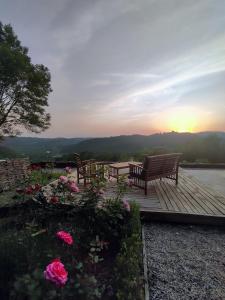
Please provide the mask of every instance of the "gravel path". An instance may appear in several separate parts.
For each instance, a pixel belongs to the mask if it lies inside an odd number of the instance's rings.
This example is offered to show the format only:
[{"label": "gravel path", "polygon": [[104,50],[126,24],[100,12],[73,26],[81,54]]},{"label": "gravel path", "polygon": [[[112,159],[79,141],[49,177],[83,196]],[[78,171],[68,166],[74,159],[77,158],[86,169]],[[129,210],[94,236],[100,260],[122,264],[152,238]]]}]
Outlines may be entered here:
[{"label": "gravel path", "polygon": [[183,225],[176,225],[151,223],[144,225],[146,247],[148,267],[148,273],[150,292],[150,299],[165,300],[187,300],[191,299],[202,300],[214,300],[225,299],[225,228]]}]

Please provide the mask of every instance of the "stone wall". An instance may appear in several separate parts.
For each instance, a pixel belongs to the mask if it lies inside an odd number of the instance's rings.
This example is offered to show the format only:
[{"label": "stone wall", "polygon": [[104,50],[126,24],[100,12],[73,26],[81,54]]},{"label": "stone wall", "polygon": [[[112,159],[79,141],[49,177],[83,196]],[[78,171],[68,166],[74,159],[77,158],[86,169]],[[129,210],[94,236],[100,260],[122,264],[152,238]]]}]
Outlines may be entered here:
[{"label": "stone wall", "polygon": [[25,178],[27,174],[29,164],[29,160],[27,159],[14,159],[10,160],[0,160],[0,191],[7,190],[13,187]]}]

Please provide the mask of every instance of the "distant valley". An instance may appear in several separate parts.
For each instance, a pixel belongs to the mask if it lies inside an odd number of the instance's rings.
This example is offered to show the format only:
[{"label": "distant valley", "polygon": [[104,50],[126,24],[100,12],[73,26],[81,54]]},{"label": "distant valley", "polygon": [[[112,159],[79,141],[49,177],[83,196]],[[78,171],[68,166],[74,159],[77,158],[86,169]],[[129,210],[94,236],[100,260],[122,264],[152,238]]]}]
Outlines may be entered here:
[{"label": "distant valley", "polygon": [[177,151],[188,151],[188,146],[192,151],[198,152],[201,147],[201,151],[203,151],[204,145],[200,145],[205,141],[212,144],[209,145],[215,146],[216,141],[220,141],[220,144],[225,144],[225,132],[212,132],[190,133],[183,133],[169,132],[150,135],[125,135],[101,138],[37,138],[25,137],[5,138],[0,144],[0,158],[8,158],[17,156],[22,157],[30,157],[32,161],[50,160],[54,159],[58,160],[71,158],[74,152],[83,153],[85,157],[94,156],[98,158],[109,158],[113,157],[112,154],[117,157],[121,156],[126,157],[126,155],[138,153],[147,153],[152,151],[154,153]]}]

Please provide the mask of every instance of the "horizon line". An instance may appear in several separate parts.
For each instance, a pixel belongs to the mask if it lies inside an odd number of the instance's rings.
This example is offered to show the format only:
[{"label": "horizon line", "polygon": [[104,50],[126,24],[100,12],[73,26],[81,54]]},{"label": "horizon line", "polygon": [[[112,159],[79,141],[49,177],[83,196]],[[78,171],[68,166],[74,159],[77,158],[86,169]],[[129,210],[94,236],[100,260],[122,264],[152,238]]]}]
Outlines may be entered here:
[{"label": "horizon line", "polygon": [[184,132],[172,131],[159,132],[155,132],[150,134],[146,134],[136,133],[115,135],[101,136],[82,136],[64,137],[59,136],[57,137],[50,137],[32,136],[21,136],[23,135],[15,136],[6,136],[2,138],[28,138],[47,139],[72,139],[76,138],[87,139],[106,138],[118,137],[123,136],[150,136],[154,135],[174,133],[179,134],[192,134],[211,133],[225,133],[225,130],[205,130],[207,131],[191,132],[187,132],[189,131]]}]

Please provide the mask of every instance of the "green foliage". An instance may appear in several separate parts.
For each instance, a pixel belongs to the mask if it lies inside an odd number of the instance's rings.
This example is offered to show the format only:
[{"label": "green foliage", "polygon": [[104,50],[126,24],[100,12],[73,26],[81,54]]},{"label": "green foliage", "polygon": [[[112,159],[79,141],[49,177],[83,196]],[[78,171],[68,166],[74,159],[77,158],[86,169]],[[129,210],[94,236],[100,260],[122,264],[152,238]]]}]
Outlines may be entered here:
[{"label": "green foliage", "polygon": [[179,147],[179,151],[183,152],[183,160],[190,162],[199,162],[220,163],[224,163],[225,161],[225,140],[215,134],[211,134],[200,138],[194,137],[187,143]]},{"label": "green foliage", "polygon": [[[141,267],[140,217],[138,206],[134,202],[128,210],[121,198],[126,189],[126,184],[122,177],[119,183],[116,196],[110,199],[106,198],[104,192],[105,182],[100,179],[94,180],[84,195],[82,200],[73,205],[57,204],[52,204],[41,202],[32,201],[12,212],[11,218],[14,212],[14,224],[6,224],[1,232],[0,247],[0,267],[4,274],[4,280],[0,279],[0,297],[13,300],[26,300],[57,299],[98,300],[121,299],[127,292],[127,288],[130,287],[130,292],[136,288],[135,299],[139,300],[142,290]],[[57,287],[52,283],[45,280],[43,274],[44,268],[56,257],[60,257],[69,275],[67,284],[62,288]],[[55,233],[59,230],[64,230],[71,233],[74,239],[74,244],[69,246],[56,239]],[[31,180],[38,179],[37,174]],[[123,289],[119,282],[124,282]],[[130,272],[125,273],[128,267]]]},{"label": "green foliage", "polygon": [[44,169],[40,169],[42,168],[39,169],[30,171],[27,176],[23,181],[24,182],[18,182],[18,184],[20,188],[24,188],[30,185],[33,185],[38,184],[42,186],[44,186],[51,182],[52,181],[56,180],[62,174],[58,172],[50,172]]},{"label": "green foliage", "polygon": [[45,112],[45,108],[48,104],[48,95],[51,91],[50,80],[50,74],[47,68],[42,65],[35,65],[31,63],[31,59],[28,55],[28,49],[22,46],[10,25],[2,25],[0,22],[0,135],[15,135],[19,133],[19,129],[23,127],[33,132],[40,132],[48,128],[50,124],[50,115]]},{"label": "green foliage", "polygon": [[143,285],[143,279],[140,274],[141,267],[142,261],[142,255],[141,232],[141,228],[139,210],[136,204],[134,202],[131,206],[131,216],[130,221],[128,225],[129,229],[129,233],[126,238],[123,239],[121,249],[117,256],[115,264],[114,271],[117,275],[114,279],[114,283],[116,288],[116,300],[144,300],[143,288],[141,288]]},{"label": "green foliage", "polygon": [[[13,299],[25,299],[27,298],[33,300],[37,300],[41,299],[43,290],[42,291],[42,287],[41,282],[43,282],[43,275],[40,269],[36,269],[30,274],[25,274],[19,277],[15,280],[13,288],[11,292],[10,298]],[[51,291],[49,299],[55,299],[50,296],[56,296],[57,292],[53,293]]]},{"label": "green foliage", "polygon": [[102,195],[104,192],[104,190],[103,190],[106,184],[106,179],[100,176],[96,178],[91,180],[91,184],[86,188],[82,197],[79,202],[79,208],[80,206],[81,210],[88,211],[89,213],[89,215],[95,214],[97,206],[100,200],[102,200]]},{"label": "green foliage", "polygon": [[56,180],[63,173],[53,172],[48,170],[48,171],[40,169],[41,170],[35,170],[31,171],[27,178],[24,179],[22,183],[20,180],[17,184],[17,188],[13,188],[9,191],[5,191],[1,193],[0,194],[0,207],[5,206],[12,206],[16,204],[21,203],[30,199],[31,196],[35,196],[35,194],[40,191],[38,190],[34,191],[30,194],[26,194],[26,188],[39,185],[41,187],[46,185],[52,181]]}]

